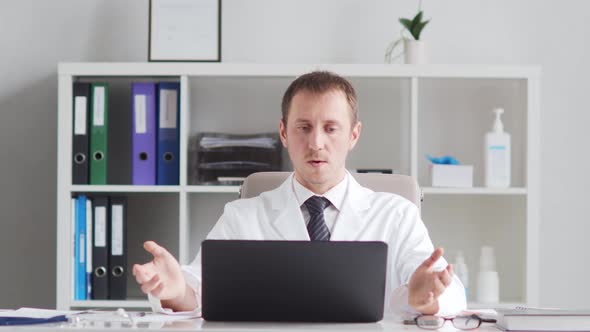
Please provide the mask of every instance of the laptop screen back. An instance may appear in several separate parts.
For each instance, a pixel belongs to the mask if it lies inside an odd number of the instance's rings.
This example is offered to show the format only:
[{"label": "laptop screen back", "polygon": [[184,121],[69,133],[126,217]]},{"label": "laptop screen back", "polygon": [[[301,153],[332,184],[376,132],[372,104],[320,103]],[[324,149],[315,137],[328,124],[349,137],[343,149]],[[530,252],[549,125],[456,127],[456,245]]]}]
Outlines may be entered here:
[{"label": "laptop screen back", "polygon": [[202,291],[203,319],[211,321],[262,321],[349,322],[374,322],[382,319],[385,289],[387,246],[384,242],[278,241],[217,240],[205,240],[202,245]]}]

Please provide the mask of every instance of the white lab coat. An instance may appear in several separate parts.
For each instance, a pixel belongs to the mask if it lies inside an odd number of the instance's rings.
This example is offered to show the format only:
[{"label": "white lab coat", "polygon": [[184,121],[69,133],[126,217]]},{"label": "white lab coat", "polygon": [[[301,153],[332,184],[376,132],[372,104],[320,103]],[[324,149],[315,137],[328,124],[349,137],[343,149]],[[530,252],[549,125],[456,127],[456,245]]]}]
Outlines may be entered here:
[{"label": "white lab coat", "polygon": [[[343,203],[331,234],[331,241],[381,241],[388,244],[388,259],[385,304],[386,313],[416,313],[408,304],[406,286],[412,274],[423,261],[430,256],[434,249],[425,226],[420,217],[418,208],[408,200],[395,194],[376,192],[362,186],[347,172],[349,182]],[[285,240],[310,240],[301,210],[292,188],[293,174],[279,188],[263,193],[257,197],[237,200],[226,204],[223,214],[207,237],[209,239]],[[464,289],[459,279],[455,276],[452,283],[439,298],[440,314],[452,314],[465,309],[466,305]],[[193,289],[200,304],[201,254],[200,252],[191,264],[182,267],[187,282]],[[443,270],[447,264],[442,257],[435,265],[436,270]],[[151,299],[152,304],[159,304],[157,300]]]}]

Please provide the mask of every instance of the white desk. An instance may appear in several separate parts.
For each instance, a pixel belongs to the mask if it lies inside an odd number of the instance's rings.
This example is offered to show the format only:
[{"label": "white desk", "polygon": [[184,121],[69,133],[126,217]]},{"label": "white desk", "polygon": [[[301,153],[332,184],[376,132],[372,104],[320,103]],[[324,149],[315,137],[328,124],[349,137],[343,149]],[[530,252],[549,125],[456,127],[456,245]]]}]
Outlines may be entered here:
[{"label": "white desk", "polygon": [[[428,332],[428,330],[421,329],[415,326],[401,324],[398,320],[394,320],[390,318],[385,319],[376,323],[361,324],[301,323],[237,323],[215,322],[207,322],[201,319],[195,319],[179,321],[164,324],[160,323],[156,324],[140,323],[136,327],[126,326],[77,326],[64,324],[60,325],[14,326],[0,327],[0,332],[7,331],[28,331],[35,332],[64,330],[65,331],[110,331],[152,331],[156,330],[171,331],[203,331],[226,332],[276,332],[281,331],[304,332],[334,332],[349,331],[370,332],[381,331],[394,332],[398,331],[413,332]],[[499,330],[492,324],[484,323],[477,332],[498,332]],[[461,331],[454,328],[450,322],[447,322],[439,331]]]}]

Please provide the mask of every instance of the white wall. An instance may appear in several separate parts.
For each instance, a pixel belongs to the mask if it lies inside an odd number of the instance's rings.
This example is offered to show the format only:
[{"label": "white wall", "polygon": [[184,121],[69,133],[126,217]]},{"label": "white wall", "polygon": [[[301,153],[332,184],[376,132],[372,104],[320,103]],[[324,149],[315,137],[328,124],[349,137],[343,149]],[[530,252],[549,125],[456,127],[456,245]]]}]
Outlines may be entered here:
[{"label": "white wall", "polygon": [[[147,57],[147,27],[148,1],[0,0],[0,153],[0,260],[3,264],[0,275],[0,307],[40,306],[51,307],[55,305],[55,266],[56,112],[56,64],[61,61],[145,61]],[[543,67],[541,126],[541,271],[541,305],[590,307],[590,286],[587,282],[589,273],[586,237],[590,232],[590,224],[587,220],[585,193],[590,184],[586,166],[590,161],[584,142],[588,141],[587,126],[590,121],[590,110],[585,98],[587,85],[584,77],[590,73],[590,47],[586,37],[590,29],[590,2],[582,0],[550,1],[424,0],[425,17],[432,18],[422,37],[430,42],[432,63],[507,64],[539,64]],[[397,17],[413,15],[417,1],[353,0],[223,0],[222,54],[224,62],[291,63],[381,63],[385,47],[400,31]]]}]

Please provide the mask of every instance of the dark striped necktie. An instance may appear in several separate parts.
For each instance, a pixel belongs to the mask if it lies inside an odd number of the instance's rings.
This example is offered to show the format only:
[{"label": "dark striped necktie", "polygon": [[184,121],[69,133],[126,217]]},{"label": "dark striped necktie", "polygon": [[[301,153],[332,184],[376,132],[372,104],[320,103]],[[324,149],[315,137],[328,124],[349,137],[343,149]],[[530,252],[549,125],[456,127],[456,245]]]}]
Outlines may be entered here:
[{"label": "dark striped necktie", "polygon": [[318,196],[312,196],[304,203],[310,214],[310,219],[307,228],[311,241],[330,241],[330,233],[328,228],[325,222],[324,215],[324,209],[331,204],[326,198]]}]

